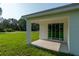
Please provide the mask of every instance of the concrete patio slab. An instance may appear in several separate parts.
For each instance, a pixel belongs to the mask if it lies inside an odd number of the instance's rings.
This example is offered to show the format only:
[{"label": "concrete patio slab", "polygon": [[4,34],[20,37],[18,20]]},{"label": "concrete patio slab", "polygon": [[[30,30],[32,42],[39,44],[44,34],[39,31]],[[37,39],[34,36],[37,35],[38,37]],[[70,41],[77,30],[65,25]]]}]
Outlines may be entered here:
[{"label": "concrete patio slab", "polygon": [[51,50],[57,51],[69,53],[68,52],[67,44],[56,42],[44,40],[39,39],[41,40],[39,40],[32,42],[33,45],[44,48]]}]

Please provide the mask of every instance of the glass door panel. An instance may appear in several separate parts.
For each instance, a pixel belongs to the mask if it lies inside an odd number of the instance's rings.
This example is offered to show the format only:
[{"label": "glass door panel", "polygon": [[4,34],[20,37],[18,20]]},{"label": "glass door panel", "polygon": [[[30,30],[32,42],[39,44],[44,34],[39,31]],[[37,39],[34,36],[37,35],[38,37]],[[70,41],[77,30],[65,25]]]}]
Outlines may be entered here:
[{"label": "glass door panel", "polygon": [[54,24],[48,24],[48,39],[57,40],[63,41],[64,39],[64,24],[62,23],[58,23]]},{"label": "glass door panel", "polygon": [[56,39],[59,40],[59,24],[56,24]]},{"label": "glass door panel", "polygon": [[59,33],[60,31],[59,37],[62,42],[64,38],[64,33],[63,29],[64,31],[63,25],[65,24],[61,23],[59,29],[60,30]]},{"label": "glass door panel", "polygon": [[51,29],[51,24],[48,24],[48,39],[51,39],[51,32],[52,34]]},{"label": "glass door panel", "polygon": [[55,39],[55,24],[52,24],[52,39]]}]

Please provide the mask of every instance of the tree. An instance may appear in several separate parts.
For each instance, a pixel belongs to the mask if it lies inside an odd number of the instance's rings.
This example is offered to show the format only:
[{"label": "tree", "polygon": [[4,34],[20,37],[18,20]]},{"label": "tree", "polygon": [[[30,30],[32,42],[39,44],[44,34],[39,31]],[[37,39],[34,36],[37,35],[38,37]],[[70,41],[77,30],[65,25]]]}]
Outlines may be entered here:
[{"label": "tree", "polygon": [[8,31],[14,31],[18,30],[18,28],[17,23],[18,23],[16,19],[10,18],[9,19],[5,19],[0,23],[2,24],[1,27],[3,27],[3,30]]},{"label": "tree", "polygon": [[39,29],[39,24],[34,23],[30,24],[32,25],[31,29],[32,27],[32,31],[38,31]]},{"label": "tree", "polygon": [[18,22],[17,20],[13,18],[9,18],[8,20],[9,20],[10,29],[11,28],[14,30],[18,30],[18,24],[17,26]]},{"label": "tree", "polygon": [[0,8],[0,15],[2,15],[2,8]]},{"label": "tree", "polygon": [[5,19],[6,20],[3,20],[2,24],[4,28],[10,28],[9,20]]},{"label": "tree", "polygon": [[20,28],[20,30],[25,31],[26,31],[26,20],[21,18],[20,18],[18,22],[18,24]]},{"label": "tree", "polygon": [[[25,27],[27,27],[26,23],[27,23],[25,19],[23,18],[25,17],[21,17],[18,22],[19,26],[23,32],[24,31],[28,29]],[[39,24],[33,23],[31,25],[31,30],[34,31],[38,31],[39,29]]]},{"label": "tree", "polygon": [[3,24],[4,23],[0,22],[0,32],[4,32],[4,29]]}]

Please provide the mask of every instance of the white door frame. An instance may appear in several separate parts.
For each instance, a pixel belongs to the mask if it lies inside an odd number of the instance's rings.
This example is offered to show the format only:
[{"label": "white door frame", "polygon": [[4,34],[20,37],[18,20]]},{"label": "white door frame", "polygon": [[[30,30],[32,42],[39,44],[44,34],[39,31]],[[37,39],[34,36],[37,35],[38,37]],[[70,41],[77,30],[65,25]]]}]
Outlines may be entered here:
[{"label": "white door frame", "polygon": [[[63,24],[63,32],[64,32],[64,23],[50,23],[50,25],[52,25],[52,24]],[[51,39],[48,37],[48,39],[50,39],[50,40],[55,40],[55,39],[52,39],[52,33],[51,33]],[[64,42],[64,40],[62,41],[60,40],[60,36],[59,37],[58,40],[55,41],[61,41],[61,42]],[[51,31],[52,31],[52,26],[51,26]],[[56,36],[56,31],[55,31],[55,36]],[[60,35],[60,32],[59,32],[59,35]],[[48,34],[48,36],[50,35]],[[60,27],[60,25],[59,26]],[[55,28],[55,29],[57,29]],[[64,33],[63,34],[64,35]],[[63,37],[65,37],[63,36]],[[48,24],[49,25],[49,24]],[[64,39],[64,38],[63,39]]]}]

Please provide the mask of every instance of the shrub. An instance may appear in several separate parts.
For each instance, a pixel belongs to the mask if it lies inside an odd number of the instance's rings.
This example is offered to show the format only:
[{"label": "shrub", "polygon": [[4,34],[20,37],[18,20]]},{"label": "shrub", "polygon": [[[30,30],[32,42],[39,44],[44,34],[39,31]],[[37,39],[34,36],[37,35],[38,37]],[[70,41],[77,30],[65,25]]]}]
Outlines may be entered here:
[{"label": "shrub", "polygon": [[0,28],[0,32],[5,32],[5,30]]},{"label": "shrub", "polygon": [[14,30],[10,28],[8,28],[4,30],[6,31],[4,32],[14,32]]}]

